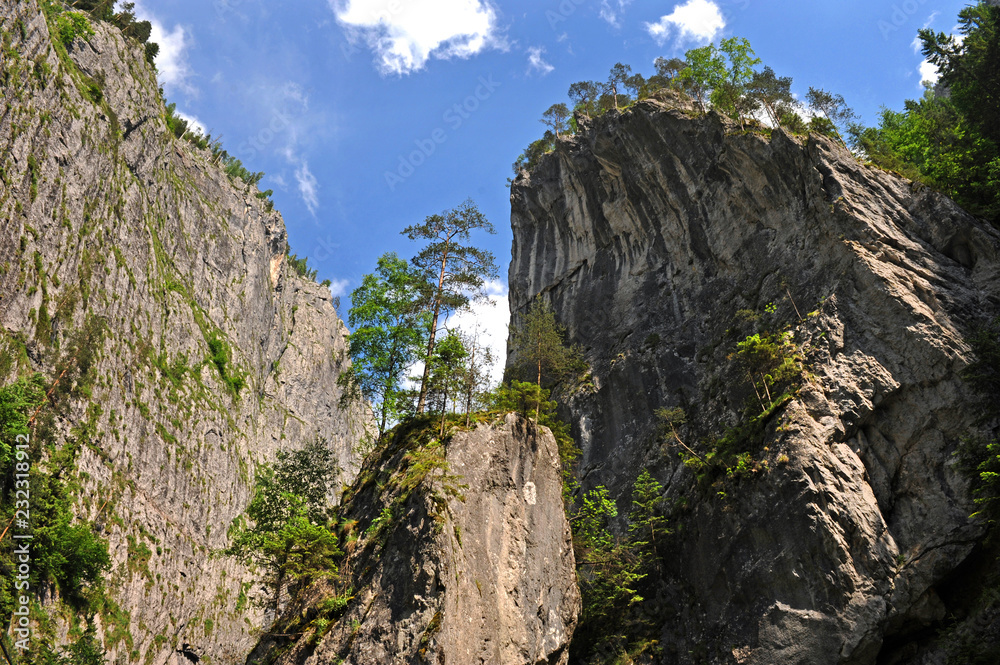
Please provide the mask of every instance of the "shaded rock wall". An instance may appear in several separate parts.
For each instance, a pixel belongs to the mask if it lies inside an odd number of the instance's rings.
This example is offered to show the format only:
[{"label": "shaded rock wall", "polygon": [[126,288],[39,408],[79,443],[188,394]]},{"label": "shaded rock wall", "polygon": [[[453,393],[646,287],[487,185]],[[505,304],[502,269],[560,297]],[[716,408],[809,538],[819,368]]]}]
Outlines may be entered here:
[{"label": "shaded rock wall", "polygon": [[[976,418],[960,374],[967,361],[966,332],[999,309],[998,233],[927,188],[860,164],[836,142],[813,135],[806,141],[776,130],[770,138],[743,131],[714,114],[704,117],[651,100],[585,124],[579,135],[562,139],[537,168],[516,178],[511,191],[514,244],[509,276],[514,323],[536,297],[547,299],[594,370],[588,382],[571,396],[566,411],[583,450],[580,473],[585,486],[608,485],[624,508],[632,481],[642,467],[652,467],[677,507],[662,596],[672,618],[663,620],[664,662],[873,663],[887,639],[897,644],[934,627],[950,610],[938,592],[972,550],[980,531],[967,517],[974,509],[951,454]],[[737,342],[755,331],[791,329],[805,359],[805,383],[793,401],[769,423],[754,457],[762,464],[742,478],[718,479],[707,489],[678,459],[679,449],[659,433],[654,410],[681,407],[689,418],[678,434],[704,454],[728,427],[741,423],[751,386],[731,361]]]},{"label": "shaded rock wall", "polygon": [[[548,430],[535,431],[512,414],[501,424],[455,433],[445,445],[430,436],[438,426],[431,420],[425,432],[405,431],[365,463],[353,488],[347,491],[341,517],[357,537],[346,539],[347,558],[341,563],[343,577],[334,588],[320,584],[288,615],[292,624],[281,632],[302,635],[295,642],[278,637],[262,640],[247,663],[267,662],[280,653],[275,663],[325,663],[362,664],[445,663],[510,665],[565,664],[580,605],[569,526],[563,510],[561,473],[556,442]],[[348,588],[353,592],[348,608],[334,615],[325,610],[329,598]]]},{"label": "shaded rock wall", "polygon": [[[109,649],[110,662],[138,653],[148,665],[173,662],[185,642],[216,663],[242,662],[252,645],[251,630],[261,624],[258,610],[247,602],[251,577],[231,560],[209,557],[212,551],[227,546],[227,527],[246,507],[256,464],[271,460],[277,449],[297,446],[316,436],[327,439],[340,458],[345,483],[353,477],[358,463],[351,450],[365,420],[358,405],[342,411],[336,379],[346,360],[345,330],[327,288],[301,278],[286,264],[286,233],[280,214],[267,210],[255,187],[231,182],[206,152],[174,139],[167,130],[155,76],[140,47],[109,25],[94,23],[95,37],[76,40],[61,59],[36,1],[0,3],[4,45],[0,114],[0,349],[20,359],[2,381],[29,370],[50,373],[64,358],[68,340],[90,320],[103,328],[92,398],[73,403],[58,428],[67,442],[81,423],[89,420],[97,433],[78,458],[81,518],[94,520],[110,543],[114,567],[108,577],[113,596],[128,613],[126,634]],[[246,381],[238,396],[226,386],[208,344],[215,337],[228,349],[227,376]],[[141,548],[152,554],[141,563]]]}]

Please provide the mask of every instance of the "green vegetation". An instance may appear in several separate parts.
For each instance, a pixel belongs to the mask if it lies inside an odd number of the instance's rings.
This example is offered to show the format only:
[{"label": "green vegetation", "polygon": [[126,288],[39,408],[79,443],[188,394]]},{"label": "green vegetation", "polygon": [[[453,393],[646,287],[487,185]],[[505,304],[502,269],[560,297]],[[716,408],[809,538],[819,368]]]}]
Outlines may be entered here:
[{"label": "green vegetation", "polygon": [[316,439],[300,450],[279,452],[274,466],[264,465],[258,469],[251,502],[246,513],[249,524],[241,517],[230,530],[231,544],[223,553],[236,557],[244,563],[257,565],[264,572],[261,603],[276,610],[283,591],[293,595],[318,579],[336,576],[337,570],[336,560],[342,554],[335,531],[335,514],[329,499],[335,489],[340,472],[332,451],[325,440]]},{"label": "green vegetation", "polygon": [[512,378],[527,380],[534,380],[539,390],[545,385],[552,385],[574,375],[578,375],[583,371],[584,367],[579,350],[565,343],[566,330],[557,323],[550,305],[541,299],[536,299],[523,316],[522,323],[512,331],[510,340],[511,354],[514,360],[509,364],[508,375]]},{"label": "green vegetation", "polygon": [[[212,138],[211,134],[204,135],[196,129],[191,128],[189,122],[178,115],[175,103],[164,104],[164,118],[168,129],[175,138],[182,139],[199,149],[210,151],[213,163],[218,164],[232,181],[239,179],[246,186],[256,186],[264,176],[264,172],[253,172],[247,169],[239,159],[229,154],[221,145],[221,140]],[[267,198],[272,191],[258,193],[258,198]],[[273,210],[273,204],[268,198],[267,203],[267,211]]]},{"label": "green vegetation", "polygon": [[940,70],[940,80],[936,86],[927,90],[921,99],[907,101],[900,112],[883,108],[878,127],[851,126],[850,134],[855,150],[876,165],[922,182],[944,193],[972,213],[1000,224],[1000,107],[1000,6],[981,2],[960,10],[958,23],[960,38],[924,29],[919,34],[925,57]]},{"label": "green vegetation", "polygon": [[309,268],[306,257],[299,258],[296,254],[286,253],[289,264],[300,277],[308,280],[315,281],[317,276],[317,270]]},{"label": "green vegetation", "polygon": [[981,431],[964,439],[958,451],[960,466],[971,479],[974,499],[977,509],[974,515],[987,523],[991,540],[997,540],[1000,533],[1000,440],[995,433],[1000,426],[1000,403],[996,400],[1000,392],[1000,318],[996,318],[988,325],[975,331],[968,339],[974,358],[964,373],[964,378],[981,397],[978,407],[981,415]]},{"label": "green vegetation", "polygon": [[576,487],[573,465],[580,452],[571,436],[569,425],[556,417],[557,401],[549,399],[553,391],[568,395],[586,369],[580,350],[566,342],[566,329],[556,321],[550,305],[539,298],[534,301],[511,332],[509,342],[509,361],[504,383],[495,390],[490,408],[504,412],[515,411],[529,419],[534,414],[536,425],[548,427],[556,438],[562,463],[564,486],[564,499],[569,507]]},{"label": "green vegetation", "polygon": [[[432,315],[424,359],[429,360],[434,354],[440,316],[466,308],[472,301],[485,298],[485,280],[496,279],[497,271],[494,256],[488,251],[461,243],[468,240],[472,231],[479,230],[495,235],[495,229],[470,199],[455,208],[442,213],[428,216],[422,224],[411,225],[401,232],[412,240],[423,240],[428,243],[412,260],[412,264],[420,273],[424,287],[421,307]],[[425,362],[416,408],[417,415],[424,413],[429,385],[431,362]]]},{"label": "green vegetation", "polygon": [[[71,4],[74,9],[86,11],[93,19],[110,23],[119,28],[126,37],[133,39],[140,44],[144,45],[146,59],[152,66],[155,57],[159,51],[159,46],[148,41],[152,31],[152,24],[148,21],[135,21],[135,2],[124,2],[118,3],[116,12],[116,0],[72,0]],[[63,43],[68,44],[67,40],[61,35]],[[54,2],[48,4],[54,7]],[[94,35],[92,29],[89,34]]]},{"label": "green vegetation", "polygon": [[[99,611],[107,625],[116,624],[114,605],[108,598],[103,577],[111,564],[107,544],[98,534],[91,523],[78,519],[73,512],[80,487],[76,466],[77,455],[83,447],[92,445],[102,409],[92,402],[86,409],[85,420],[64,434],[56,423],[65,420],[73,403],[89,400],[96,377],[93,366],[102,346],[104,326],[99,319],[89,318],[84,326],[70,335],[62,355],[54,359],[55,375],[48,379],[39,374],[22,376],[0,388],[0,520],[8,534],[14,525],[15,511],[24,497],[15,493],[30,489],[29,506],[33,536],[29,594],[36,629],[31,648],[32,657],[43,663],[61,657],[62,662],[84,664],[103,662],[103,648],[95,637],[92,617]],[[55,640],[51,611],[78,621],[86,617],[88,630],[61,656],[52,651]],[[4,575],[0,587],[0,617],[7,626],[15,608],[14,576]],[[0,567],[13,570],[15,563],[12,548],[0,553]],[[38,600],[52,597],[56,593],[60,604],[45,610]],[[18,434],[28,436],[27,447],[16,448]],[[27,481],[17,478],[15,472],[28,473]]]},{"label": "green vegetation", "polygon": [[670,532],[667,526],[662,486],[647,470],[643,470],[635,481],[627,521],[627,534],[624,538],[614,535],[612,523],[619,515],[617,507],[605,487],[600,486],[583,495],[578,508],[570,512],[574,549],[583,604],[582,616],[570,648],[576,660],[589,663],[614,663],[633,662],[622,658],[658,650],[657,639],[664,608],[652,600],[664,541]]},{"label": "green vegetation", "polygon": [[423,285],[421,274],[407,262],[392,252],[379,257],[377,272],[364,276],[361,285],[352,292],[352,305],[348,320],[354,331],[349,339],[352,364],[350,370],[342,375],[340,381],[356,388],[372,405],[375,412],[377,428],[376,440],[380,440],[391,424],[397,421],[408,410],[402,400],[405,394],[401,387],[407,370],[419,357],[426,344],[430,325],[429,314],[420,307]]},{"label": "green vegetation", "polygon": [[678,431],[688,418],[681,408],[660,408],[655,412],[660,423],[661,441],[679,446],[683,451],[679,453],[686,466],[694,471],[699,479],[717,489],[721,497],[726,493],[721,489],[725,482],[758,473],[768,468],[768,461],[754,457],[762,446],[774,417],[794,397],[802,378],[802,363],[798,348],[794,343],[790,331],[775,334],[755,333],[738,342],[736,351],[728,357],[749,388],[741,421],[725,430],[722,435],[703,439],[699,445],[705,452],[699,453],[682,441]]},{"label": "green vegetation", "polygon": [[90,22],[85,14],[73,11],[67,11],[55,15],[56,30],[56,34],[64,46],[69,47],[78,38],[86,40],[95,34]]},{"label": "green vegetation", "polygon": [[206,339],[210,353],[209,359],[217,369],[223,383],[234,397],[237,397],[242,389],[246,384],[245,377],[242,372],[233,368],[231,348],[225,339],[214,333]]},{"label": "green vegetation", "polygon": [[[352,366],[340,378],[346,389],[344,401],[361,394],[372,404],[377,432],[375,440],[361,443],[364,450],[380,441],[390,427],[408,417],[426,412],[440,414],[439,433],[444,436],[447,414],[464,408],[468,427],[475,407],[484,403],[492,354],[480,342],[478,337],[457,330],[445,331],[444,342],[437,339],[449,314],[466,309],[472,302],[485,299],[486,280],[496,278],[495,261],[491,253],[465,244],[474,230],[496,232],[470,199],[451,210],[427,217],[422,224],[409,226],[401,232],[411,239],[428,241],[422,250],[409,263],[391,252],[379,258],[376,272],[365,276],[360,286],[354,290],[348,320],[354,331],[348,339]],[[416,361],[424,364],[418,391],[403,389],[406,372]]]},{"label": "green vegetation", "polygon": [[684,59],[657,58],[654,64],[656,72],[647,78],[620,62],[611,68],[607,81],[582,81],[571,84],[567,94],[574,107],[559,102],[546,109],[541,120],[549,129],[541,138],[531,143],[512,166],[515,175],[536,165],[542,156],[554,149],[556,139],[566,131],[576,132],[579,126],[571,116],[573,111],[587,118],[593,118],[612,110],[621,111],[640,100],[670,94],[685,94],[693,100],[703,114],[712,109],[740,123],[742,129],[767,133],[771,131],[756,119],[763,116],[775,127],[780,127],[798,135],[812,131],[840,139],[840,127],[845,127],[855,116],[841,96],[810,87],[807,97],[809,108],[817,115],[807,124],[800,115],[801,107],[791,93],[792,78],[777,76],[772,68],[755,69],[761,62],[745,38],[733,37],[721,41],[719,46],[712,44],[687,51]]}]

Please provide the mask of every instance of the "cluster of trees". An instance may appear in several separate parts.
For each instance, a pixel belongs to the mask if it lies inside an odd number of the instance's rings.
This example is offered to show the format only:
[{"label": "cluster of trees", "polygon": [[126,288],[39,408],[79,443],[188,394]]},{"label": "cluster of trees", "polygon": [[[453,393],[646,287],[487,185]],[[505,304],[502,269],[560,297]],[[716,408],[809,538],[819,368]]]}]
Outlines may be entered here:
[{"label": "cluster of trees", "polygon": [[982,430],[979,434],[965,438],[959,448],[960,467],[970,476],[977,509],[976,515],[988,523],[990,538],[995,541],[1000,537],[1000,436],[996,436],[1000,428],[1000,402],[995,398],[1000,392],[1000,316],[988,325],[974,332],[968,339],[975,359],[964,372],[964,378],[980,397],[975,407],[980,411]]},{"label": "cluster of trees", "polygon": [[336,532],[337,518],[333,500],[341,471],[326,440],[315,439],[298,451],[279,451],[275,464],[258,467],[251,502],[244,518],[238,519],[229,533],[230,545],[223,554],[236,557],[246,565],[254,565],[261,573],[262,593],[259,599],[262,605],[277,613],[284,598],[292,597],[318,579],[336,577],[337,563],[342,554]]},{"label": "cluster of trees", "polygon": [[88,12],[93,18],[116,25],[123,33],[127,37],[131,38],[144,45],[146,59],[152,65],[156,56],[159,52],[158,44],[148,41],[151,35],[152,27],[150,21],[137,21],[135,14],[135,2],[129,2],[119,3],[116,9],[116,0],[73,0],[70,4],[72,8]]},{"label": "cluster of trees", "polygon": [[673,90],[691,97],[703,113],[712,108],[740,123],[743,128],[765,122],[774,127],[783,127],[794,133],[813,131],[840,138],[840,130],[847,127],[855,116],[841,95],[810,87],[805,100],[814,117],[807,123],[801,116],[802,107],[791,92],[792,78],[778,76],[771,67],[756,68],[762,63],[745,38],[734,37],[720,41],[718,46],[712,44],[687,51],[684,59],[656,58],[655,73],[647,78],[621,63],[614,64],[606,81],[583,81],[571,84],[568,94],[572,106],[562,103],[554,104],[545,111],[541,120],[548,128],[544,136],[531,144],[512,166],[515,174],[534,166],[542,155],[554,148],[555,140],[565,132],[575,132],[577,128],[573,112],[590,119],[611,110],[620,110],[639,100],[650,97],[662,90]]},{"label": "cluster of trees", "polygon": [[[348,321],[354,330],[348,339],[352,366],[340,379],[349,390],[344,395],[362,394],[373,407],[378,441],[390,427],[407,415],[429,412],[444,414],[462,409],[468,415],[478,406],[488,385],[488,374],[493,355],[475,335],[447,329],[443,324],[449,315],[486,298],[485,284],[498,276],[493,253],[467,244],[473,232],[495,233],[495,229],[470,199],[453,209],[427,217],[423,223],[407,227],[401,232],[412,240],[425,242],[420,252],[409,262],[390,252],[379,258],[376,272],[364,276],[361,285],[352,292]],[[407,388],[408,371],[419,362],[424,366],[416,389]]]},{"label": "cluster of trees", "polygon": [[877,127],[851,126],[850,133],[854,149],[862,156],[879,166],[924,182],[947,195],[971,212],[1000,223],[1000,6],[981,2],[961,10],[958,21],[960,37],[924,29],[919,32],[923,54],[941,72],[937,86],[927,89],[922,99],[906,101],[903,111],[883,110]]},{"label": "cluster of trees", "polygon": [[662,619],[652,586],[658,578],[665,540],[669,533],[663,487],[647,470],[643,470],[634,483],[624,536],[616,536],[612,525],[619,516],[618,507],[605,487],[600,486],[582,495],[578,505],[570,514],[576,563],[583,604],[581,621],[574,635],[571,650],[581,662],[633,662],[621,659],[623,654],[634,657],[654,645]]}]

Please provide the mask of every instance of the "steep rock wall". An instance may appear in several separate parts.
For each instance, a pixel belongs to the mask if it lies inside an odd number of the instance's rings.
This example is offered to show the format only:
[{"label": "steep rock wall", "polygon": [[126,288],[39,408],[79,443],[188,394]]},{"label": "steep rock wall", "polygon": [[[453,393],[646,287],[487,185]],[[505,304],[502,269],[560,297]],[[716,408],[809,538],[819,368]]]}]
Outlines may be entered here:
[{"label": "steep rock wall", "polygon": [[[545,298],[587,356],[593,375],[570,397],[567,412],[583,451],[580,472],[585,486],[608,485],[623,507],[638,469],[652,467],[677,509],[662,588],[664,662],[869,663],[935,626],[953,608],[945,602],[951,576],[970,553],[980,532],[967,516],[974,510],[951,454],[976,418],[960,374],[968,359],[964,336],[972,326],[1000,310],[1000,235],[927,188],[860,164],[840,145],[824,137],[794,138],[777,129],[770,138],[742,131],[713,113],[705,117],[651,100],[583,124],[580,134],[559,140],[555,151],[511,186],[513,254],[509,275],[514,323],[534,298]],[[758,329],[779,330],[789,326],[804,357],[807,379],[795,398],[767,425],[755,472],[717,481],[707,490],[678,459],[679,448],[661,432],[655,409],[684,408],[688,421],[677,433],[704,454],[728,426],[740,424],[750,385],[731,360],[738,341]]]},{"label": "steep rock wall", "polygon": [[[390,443],[367,459],[354,486],[346,494],[340,518],[347,527],[340,577],[333,586],[318,584],[289,613],[281,633],[298,638],[267,637],[248,658],[248,663],[274,662],[280,665],[335,662],[343,665],[425,663],[513,665],[565,665],[580,606],[570,530],[563,508],[560,463],[555,439],[546,428],[537,432],[525,421],[510,413],[504,422],[450,434],[443,441],[437,437],[438,423],[431,418],[401,426]],[[347,606],[332,614],[330,597],[351,593]]]},{"label": "steep rock wall", "polygon": [[[215,663],[241,663],[252,646],[251,631],[261,624],[260,611],[247,602],[251,577],[229,559],[209,556],[227,545],[227,527],[246,507],[256,464],[271,460],[276,451],[321,436],[336,450],[347,483],[358,466],[351,447],[365,421],[357,404],[342,410],[337,378],[346,360],[345,330],[328,289],[298,276],[286,263],[286,232],[280,215],[267,209],[254,188],[231,182],[206,152],[174,139],[167,129],[156,79],[139,46],[108,25],[94,22],[95,36],[74,41],[61,58],[36,1],[0,3],[4,43],[0,120],[0,349],[16,360],[6,377],[74,365],[66,354],[70,338],[88,325],[104,332],[92,340],[98,355],[91,398],[73,401],[57,424],[63,440],[70,441],[83,423],[94,429],[77,460],[80,519],[93,520],[110,545],[114,566],[107,581],[126,618],[98,617],[107,631],[120,633],[107,652],[111,663],[138,658],[148,665],[174,662],[183,644]],[[245,381],[238,395],[223,379]],[[226,376],[212,359],[223,353]]]}]

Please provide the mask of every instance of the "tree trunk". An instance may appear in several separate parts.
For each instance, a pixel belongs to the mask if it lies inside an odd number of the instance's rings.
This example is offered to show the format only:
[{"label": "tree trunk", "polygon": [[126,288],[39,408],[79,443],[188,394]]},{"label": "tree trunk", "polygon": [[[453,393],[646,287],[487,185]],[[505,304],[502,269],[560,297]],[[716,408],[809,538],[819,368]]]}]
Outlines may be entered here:
[{"label": "tree trunk", "polygon": [[440,431],[440,436],[444,437],[443,436],[445,427],[445,422],[447,410],[448,391],[446,386],[443,396],[442,411]]},{"label": "tree trunk", "polygon": [[470,356],[469,371],[467,378],[466,411],[466,427],[469,427],[470,423],[471,409],[473,393],[475,389],[475,355],[477,347],[474,342]]},{"label": "tree trunk", "polygon": [[538,391],[536,401],[536,416],[535,420],[536,424],[536,433],[539,423],[541,395],[541,370],[542,366],[541,345],[541,335],[538,336],[538,361],[537,365],[538,369],[537,376],[537,383]]},{"label": "tree trunk", "polygon": [[442,258],[438,286],[435,296],[432,323],[428,343],[421,384],[416,413],[419,415],[423,413],[425,407],[430,369],[430,360],[434,349],[436,333],[441,305],[446,268],[448,257],[448,248],[446,244],[445,252]]}]

